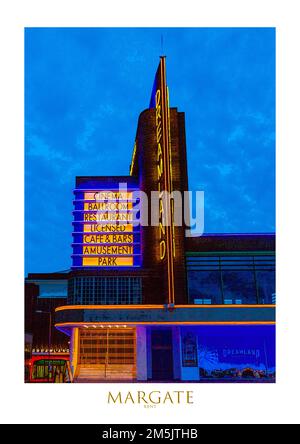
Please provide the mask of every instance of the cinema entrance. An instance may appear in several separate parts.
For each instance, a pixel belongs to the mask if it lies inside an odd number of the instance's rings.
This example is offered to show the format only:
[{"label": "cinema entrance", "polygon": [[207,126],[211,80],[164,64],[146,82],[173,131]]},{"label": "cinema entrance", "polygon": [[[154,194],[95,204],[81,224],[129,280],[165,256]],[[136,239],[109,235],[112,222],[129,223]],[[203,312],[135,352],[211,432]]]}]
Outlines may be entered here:
[{"label": "cinema entrance", "polygon": [[159,329],[152,329],[151,336],[152,367],[152,380],[157,381],[171,381],[173,378],[173,348],[172,329],[161,328]]},{"label": "cinema entrance", "polygon": [[136,377],[136,328],[117,327],[89,328],[79,330],[78,347],[79,354],[78,359],[78,363],[74,382],[96,382],[108,380],[134,380]]}]

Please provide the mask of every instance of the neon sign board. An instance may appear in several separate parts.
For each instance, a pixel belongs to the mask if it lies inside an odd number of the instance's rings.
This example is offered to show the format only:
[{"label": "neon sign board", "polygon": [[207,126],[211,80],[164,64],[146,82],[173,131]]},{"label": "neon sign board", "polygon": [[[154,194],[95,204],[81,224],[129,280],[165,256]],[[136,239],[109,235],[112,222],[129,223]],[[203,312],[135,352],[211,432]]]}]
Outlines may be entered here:
[{"label": "neon sign board", "polygon": [[[107,183],[96,182],[92,177],[90,183],[88,181],[83,184],[83,188],[77,184],[77,188],[74,190],[75,198],[74,202],[73,241],[72,245],[73,249],[73,262],[72,269],[85,268],[90,267],[94,268],[105,267],[112,268],[117,267],[136,267],[141,266],[140,228],[134,224],[137,214],[136,203],[133,199],[133,191],[138,191],[131,189],[125,192],[117,191],[119,183],[110,184],[110,190],[106,190]],[[88,186],[95,185],[95,181],[97,186],[93,189],[87,189]]]},{"label": "neon sign board", "polygon": [[174,219],[174,204],[173,199],[169,200],[163,198],[163,191],[170,193],[173,191],[172,176],[172,157],[171,148],[170,125],[169,103],[168,90],[166,82],[166,58],[162,56],[156,74],[150,102],[150,108],[155,108],[156,119],[157,167],[157,176],[158,192],[160,193],[159,212],[160,219],[159,222],[159,241],[160,261],[167,261],[168,289],[168,300],[170,304],[175,304],[174,276],[174,260],[176,255],[175,242]]}]

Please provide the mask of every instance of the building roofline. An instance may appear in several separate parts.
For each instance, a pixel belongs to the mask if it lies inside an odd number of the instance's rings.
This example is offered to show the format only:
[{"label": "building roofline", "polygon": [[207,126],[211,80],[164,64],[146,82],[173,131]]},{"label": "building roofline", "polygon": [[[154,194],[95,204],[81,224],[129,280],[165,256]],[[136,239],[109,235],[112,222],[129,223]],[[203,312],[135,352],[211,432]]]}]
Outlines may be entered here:
[{"label": "building roofline", "polygon": [[28,282],[41,279],[42,280],[67,280],[71,271],[69,268],[68,270],[56,272],[40,273],[28,273],[27,277],[25,279],[26,282]]},{"label": "building roofline", "polygon": [[[239,237],[248,236],[276,236],[276,233],[274,232],[262,232],[258,233],[205,233],[201,236],[195,236],[195,238],[201,237],[220,236],[225,236],[223,237],[230,236],[241,236]],[[192,237],[193,239],[193,236]]]}]

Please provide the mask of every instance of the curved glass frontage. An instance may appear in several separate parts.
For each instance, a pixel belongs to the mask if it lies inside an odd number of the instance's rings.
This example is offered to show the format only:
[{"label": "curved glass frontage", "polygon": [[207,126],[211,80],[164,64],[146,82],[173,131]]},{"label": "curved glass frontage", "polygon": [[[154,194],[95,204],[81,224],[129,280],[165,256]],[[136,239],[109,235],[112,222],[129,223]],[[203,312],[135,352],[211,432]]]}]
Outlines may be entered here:
[{"label": "curved glass frontage", "polygon": [[225,255],[220,255],[187,254],[187,269],[188,281],[189,303],[194,304],[219,305],[219,304],[232,305],[266,305],[275,304],[276,300],[275,285],[275,254],[254,255],[252,254],[237,255],[231,254]]}]

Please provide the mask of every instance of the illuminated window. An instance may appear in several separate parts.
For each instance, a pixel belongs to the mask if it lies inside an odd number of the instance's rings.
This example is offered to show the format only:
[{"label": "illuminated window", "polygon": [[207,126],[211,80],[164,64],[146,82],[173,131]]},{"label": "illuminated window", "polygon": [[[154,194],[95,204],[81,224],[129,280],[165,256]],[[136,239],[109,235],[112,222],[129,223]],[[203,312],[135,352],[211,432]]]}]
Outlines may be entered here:
[{"label": "illuminated window", "polygon": [[275,295],[275,254],[257,255],[246,254],[242,255],[224,254],[221,256],[187,255],[188,288],[189,294],[189,302],[195,304],[216,305],[220,304],[231,305],[238,305],[247,304],[251,305],[260,304],[274,304],[276,300]]},{"label": "illuminated window", "polygon": [[213,304],[215,305],[222,304],[222,293],[220,272],[212,270],[210,271],[202,271],[190,271],[188,275],[189,283],[189,291],[191,302],[197,304],[205,304],[209,305]]},{"label": "illuminated window", "polygon": [[228,301],[232,304],[240,304],[242,300],[242,304],[258,304],[257,296],[254,271],[234,270],[222,270],[223,287],[224,297],[224,301]]},{"label": "illuminated window", "polygon": [[125,276],[119,277],[100,277],[78,277],[70,279],[68,290],[68,304],[91,305],[117,305],[138,304],[142,303],[142,277],[129,277]]}]

